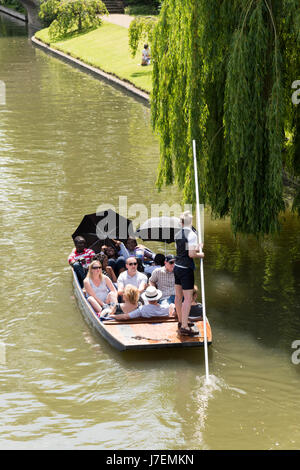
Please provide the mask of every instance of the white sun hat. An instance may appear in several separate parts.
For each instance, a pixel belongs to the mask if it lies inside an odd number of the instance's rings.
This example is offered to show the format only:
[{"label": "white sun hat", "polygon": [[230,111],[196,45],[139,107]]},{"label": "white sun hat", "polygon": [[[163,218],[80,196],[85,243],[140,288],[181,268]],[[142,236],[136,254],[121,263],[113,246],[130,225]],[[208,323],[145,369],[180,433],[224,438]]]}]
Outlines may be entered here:
[{"label": "white sun hat", "polygon": [[146,301],[146,302],[159,300],[162,296],[162,292],[158,289],[157,289],[153,286],[149,286],[146,290],[141,296],[144,301]]}]

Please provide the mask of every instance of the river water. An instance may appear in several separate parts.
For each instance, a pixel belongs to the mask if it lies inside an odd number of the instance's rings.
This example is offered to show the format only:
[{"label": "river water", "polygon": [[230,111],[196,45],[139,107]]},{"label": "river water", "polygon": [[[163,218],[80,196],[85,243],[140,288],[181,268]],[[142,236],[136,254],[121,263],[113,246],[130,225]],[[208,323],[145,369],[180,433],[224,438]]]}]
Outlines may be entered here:
[{"label": "river water", "polygon": [[[1,248],[3,291],[0,314],[0,405],[1,413],[0,446],[4,449],[298,449],[300,441],[299,356],[291,344],[300,338],[300,222],[294,215],[288,214],[283,221],[281,233],[273,239],[260,240],[232,237],[229,221],[212,221],[207,211],[205,215],[205,288],[207,313],[213,330],[213,343],[209,350],[210,384],[205,384],[204,350],[175,350],[120,353],[113,349],[86,324],[74,299],[67,257],[73,246],[71,236],[84,214],[94,212],[99,204],[108,203],[118,206],[119,196],[126,196],[128,205],[139,203],[144,205],[180,202],[180,194],[174,187],[157,193],[154,187],[159,156],[158,142],[150,132],[150,109],[134,98],[46,54],[32,45],[23,23],[0,15],[0,79],[6,90],[5,103],[0,104],[0,180]],[[149,244],[156,251],[164,250],[164,246]]]}]

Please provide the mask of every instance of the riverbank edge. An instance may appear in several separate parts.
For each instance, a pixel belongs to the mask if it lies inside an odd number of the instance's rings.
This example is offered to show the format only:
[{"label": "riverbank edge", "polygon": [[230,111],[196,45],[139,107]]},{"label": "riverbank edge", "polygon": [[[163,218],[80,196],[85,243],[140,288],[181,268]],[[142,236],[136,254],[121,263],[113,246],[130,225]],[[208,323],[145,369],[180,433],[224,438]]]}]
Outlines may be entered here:
[{"label": "riverbank edge", "polygon": [[70,55],[63,52],[50,46],[42,41],[33,36],[32,35],[31,40],[35,45],[65,61],[90,74],[99,79],[105,80],[110,84],[116,86],[121,90],[126,91],[142,100],[146,104],[150,104],[150,95],[147,93],[139,89],[129,82],[123,80],[112,74],[107,73],[99,68],[87,64],[81,60],[75,58]]},{"label": "riverbank edge", "polygon": [[2,6],[1,4],[0,6],[0,12],[1,12],[13,17],[25,22],[27,22],[27,19],[25,15],[16,11],[16,10]]}]

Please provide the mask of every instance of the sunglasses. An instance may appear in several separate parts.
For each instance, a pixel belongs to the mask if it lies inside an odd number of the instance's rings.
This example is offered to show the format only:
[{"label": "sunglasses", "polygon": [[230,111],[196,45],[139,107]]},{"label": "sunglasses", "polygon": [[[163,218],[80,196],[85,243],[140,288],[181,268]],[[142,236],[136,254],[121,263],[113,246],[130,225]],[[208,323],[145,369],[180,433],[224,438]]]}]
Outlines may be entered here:
[{"label": "sunglasses", "polygon": [[172,261],[167,262],[170,264],[174,264],[176,262],[174,260]]},{"label": "sunglasses", "polygon": [[95,270],[96,269],[102,269],[102,267],[100,266],[94,266],[91,268]]},{"label": "sunglasses", "polygon": [[135,266],[139,263],[136,262],[132,262],[127,264],[130,266],[134,265]]}]

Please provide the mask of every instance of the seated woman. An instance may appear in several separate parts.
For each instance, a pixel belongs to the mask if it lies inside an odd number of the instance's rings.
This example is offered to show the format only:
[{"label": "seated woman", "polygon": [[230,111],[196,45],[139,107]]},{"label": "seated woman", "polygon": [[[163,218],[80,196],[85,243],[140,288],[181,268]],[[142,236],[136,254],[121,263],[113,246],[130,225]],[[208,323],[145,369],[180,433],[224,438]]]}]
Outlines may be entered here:
[{"label": "seated woman", "polygon": [[110,278],[112,282],[116,285],[117,281],[117,277],[113,269],[108,263],[108,256],[102,253],[97,253],[99,254],[94,255],[93,260],[99,260],[102,266],[102,273]]},{"label": "seated woman", "polygon": [[137,258],[142,260],[143,263],[146,259],[151,261],[154,259],[155,255],[153,252],[143,245],[137,243],[136,239],[129,237],[126,242],[125,245],[126,248],[128,253],[128,257],[132,257],[133,256]]},{"label": "seated woman", "polygon": [[165,264],[165,255],[159,253],[155,255],[153,263],[150,264],[145,266],[144,272],[145,272],[150,279],[151,275],[155,269],[163,267]]},{"label": "seated woman", "polygon": [[119,249],[114,246],[110,245],[103,245],[102,248],[102,252],[107,256],[108,260],[108,265],[111,266],[114,271],[116,276],[118,277],[121,272],[125,271],[125,260],[124,256],[119,256],[118,254],[118,250]]},{"label": "seated woman", "polygon": [[202,315],[203,309],[202,304],[197,302],[198,291],[198,287],[195,285],[194,284],[193,293],[193,298],[190,310],[189,316],[189,320],[192,321],[201,321],[203,320]]},{"label": "seated woman", "polygon": [[87,296],[89,302],[92,306],[98,315],[106,304],[113,303],[117,303],[117,291],[109,277],[102,273],[102,266],[99,260],[93,260],[89,266],[88,272],[86,277],[84,281],[84,286]]},{"label": "seated woman", "polygon": [[111,314],[117,314],[115,315],[123,314],[127,314],[136,309],[137,309],[140,304],[139,299],[139,294],[140,296],[139,290],[134,286],[129,284],[125,286],[125,287],[123,295],[123,302],[121,303],[117,303],[114,307],[109,309],[108,313]]}]

